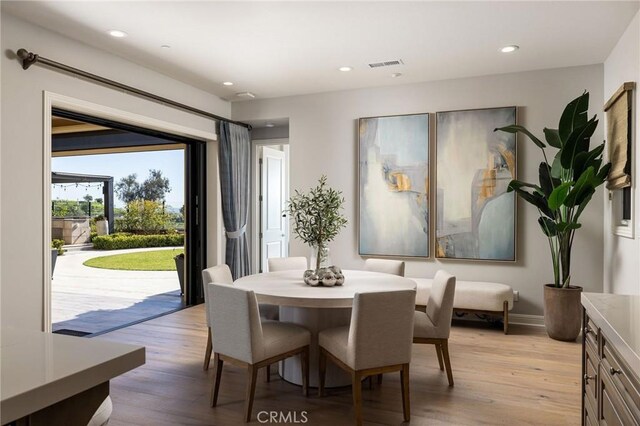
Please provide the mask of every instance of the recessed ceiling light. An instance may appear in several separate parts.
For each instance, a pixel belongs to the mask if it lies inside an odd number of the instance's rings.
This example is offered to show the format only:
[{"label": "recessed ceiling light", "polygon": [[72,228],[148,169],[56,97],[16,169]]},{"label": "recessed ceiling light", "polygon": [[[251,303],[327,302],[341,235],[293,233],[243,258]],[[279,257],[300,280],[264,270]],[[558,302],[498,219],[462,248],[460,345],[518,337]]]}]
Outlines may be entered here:
[{"label": "recessed ceiling light", "polygon": [[170,49],[171,47],[172,46],[168,45],[164,44],[166,45],[161,45],[161,48],[164,49]]},{"label": "recessed ceiling light", "polygon": [[501,48],[500,51],[503,53],[511,53],[517,51],[519,48],[519,46],[515,45],[509,45]]},{"label": "recessed ceiling light", "polygon": [[392,78],[396,78],[402,76],[402,73],[392,73],[391,76]]},{"label": "recessed ceiling light", "polygon": [[117,38],[122,38],[127,37],[128,34],[126,32],[119,30],[109,30],[108,33],[111,36]]},{"label": "recessed ceiling light", "polygon": [[273,123],[267,123],[266,122],[265,127],[270,128],[276,127],[275,126],[275,124]]},{"label": "recessed ceiling light", "polygon": [[340,71],[343,72],[348,72],[352,70],[352,67],[348,66],[343,66],[337,69]]},{"label": "recessed ceiling light", "polygon": [[224,83],[223,81],[223,85],[227,86],[231,86],[235,83],[229,81],[225,81]]}]

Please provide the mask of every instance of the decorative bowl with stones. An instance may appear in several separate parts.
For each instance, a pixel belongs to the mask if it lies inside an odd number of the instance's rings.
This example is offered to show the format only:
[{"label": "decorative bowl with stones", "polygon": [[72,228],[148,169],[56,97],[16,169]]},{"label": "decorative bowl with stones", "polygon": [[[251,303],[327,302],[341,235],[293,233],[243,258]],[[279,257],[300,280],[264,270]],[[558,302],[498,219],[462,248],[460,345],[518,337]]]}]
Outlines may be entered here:
[{"label": "decorative bowl with stones", "polygon": [[305,271],[303,277],[305,284],[312,286],[323,286],[330,287],[343,285],[345,278],[340,268],[336,266],[330,266],[325,268],[321,268],[316,270],[309,270]]}]

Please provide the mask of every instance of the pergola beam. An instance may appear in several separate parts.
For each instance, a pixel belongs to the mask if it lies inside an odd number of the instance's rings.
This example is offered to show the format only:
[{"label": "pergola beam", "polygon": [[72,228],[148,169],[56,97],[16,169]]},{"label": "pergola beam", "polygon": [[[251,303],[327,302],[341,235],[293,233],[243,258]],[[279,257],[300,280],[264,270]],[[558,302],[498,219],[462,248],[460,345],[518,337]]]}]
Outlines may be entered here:
[{"label": "pergola beam", "polygon": [[104,215],[108,221],[109,231],[110,234],[114,232],[114,184],[112,176],[68,173],[60,172],[52,172],[52,183],[55,184],[92,183],[103,183],[103,193],[105,210]]}]

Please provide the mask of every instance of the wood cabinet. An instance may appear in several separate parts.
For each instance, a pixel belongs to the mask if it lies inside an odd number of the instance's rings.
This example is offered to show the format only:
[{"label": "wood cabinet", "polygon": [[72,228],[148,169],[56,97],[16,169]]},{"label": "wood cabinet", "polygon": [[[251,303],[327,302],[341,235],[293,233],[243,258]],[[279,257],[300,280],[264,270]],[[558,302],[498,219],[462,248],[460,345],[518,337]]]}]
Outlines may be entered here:
[{"label": "wood cabinet", "polygon": [[[585,308],[584,312],[583,349],[583,360],[582,402],[583,410],[582,424],[587,426],[600,425],[640,426],[640,378],[637,370],[634,370],[620,354],[619,348],[609,339],[614,337],[607,335],[608,331],[603,329],[596,318],[591,317]],[[608,333],[615,333],[614,329]]]}]

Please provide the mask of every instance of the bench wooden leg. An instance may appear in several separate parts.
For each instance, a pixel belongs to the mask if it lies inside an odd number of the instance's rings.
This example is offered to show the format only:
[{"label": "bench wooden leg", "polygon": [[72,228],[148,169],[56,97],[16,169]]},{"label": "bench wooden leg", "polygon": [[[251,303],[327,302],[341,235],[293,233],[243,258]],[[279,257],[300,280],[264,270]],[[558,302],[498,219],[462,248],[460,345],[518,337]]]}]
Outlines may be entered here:
[{"label": "bench wooden leg", "polygon": [[508,301],[504,301],[503,306],[503,314],[504,334],[506,335],[508,334],[509,318],[509,306]]}]

